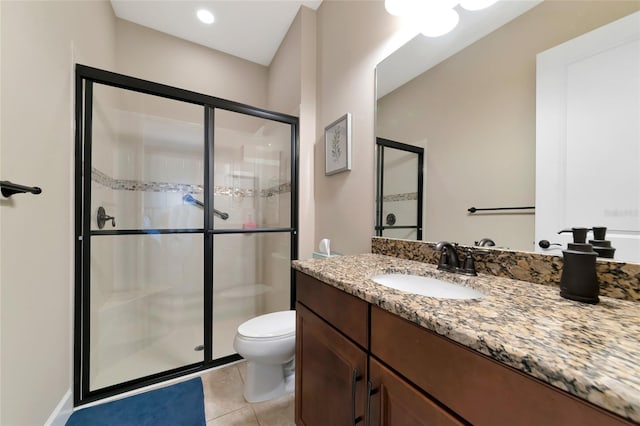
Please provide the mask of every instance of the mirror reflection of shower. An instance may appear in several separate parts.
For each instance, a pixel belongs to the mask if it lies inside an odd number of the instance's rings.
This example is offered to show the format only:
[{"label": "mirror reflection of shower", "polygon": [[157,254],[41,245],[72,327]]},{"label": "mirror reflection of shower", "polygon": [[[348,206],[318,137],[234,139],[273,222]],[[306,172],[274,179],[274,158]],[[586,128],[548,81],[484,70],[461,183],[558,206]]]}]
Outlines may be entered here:
[{"label": "mirror reflection of shower", "polygon": [[422,239],[423,176],[424,148],[410,145],[382,138],[377,138],[377,170],[376,235],[386,237],[408,239]]}]

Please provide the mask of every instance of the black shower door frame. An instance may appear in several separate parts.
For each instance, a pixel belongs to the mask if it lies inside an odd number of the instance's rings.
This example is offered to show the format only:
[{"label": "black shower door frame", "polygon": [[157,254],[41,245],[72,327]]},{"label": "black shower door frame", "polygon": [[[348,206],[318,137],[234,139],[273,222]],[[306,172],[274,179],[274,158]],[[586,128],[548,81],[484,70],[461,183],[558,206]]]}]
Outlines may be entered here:
[{"label": "black shower door frame", "polygon": [[[376,138],[377,156],[376,202],[376,211],[375,236],[383,236],[384,230],[391,229],[416,229],[416,240],[422,240],[423,230],[423,199],[424,193],[423,187],[424,165],[424,148],[411,145],[383,138]],[[384,191],[384,159],[385,148],[395,149],[412,153],[417,154],[417,210],[416,215],[417,219],[415,225],[387,225],[383,224]]]},{"label": "black shower door frame", "polygon": [[[92,391],[89,387],[90,357],[90,270],[91,236],[106,235],[140,235],[152,232],[159,234],[202,234],[204,242],[204,259],[213,259],[214,238],[216,234],[290,233],[290,255],[292,260],[298,257],[298,136],[299,121],[297,117],[174,87],[82,65],[76,63],[75,100],[75,259],[74,324],[74,385],[74,406],[80,405],[152,384],[193,373],[241,359],[237,354],[214,359],[212,353],[213,305],[213,262],[205,260],[203,289],[204,295],[204,361],[196,363]],[[100,84],[202,106],[204,111],[204,227],[193,229],[155,229],[91,230],[92,114],[93,84]],[[217,108],[228,111],[291,125],[291,228],[213,229],[215,211],[213,207],[214,187],[213,177],[214,145],[214,112]],[[290,305],[292,310],[294,302],[295,275],[292,270],[290,274]]]}]

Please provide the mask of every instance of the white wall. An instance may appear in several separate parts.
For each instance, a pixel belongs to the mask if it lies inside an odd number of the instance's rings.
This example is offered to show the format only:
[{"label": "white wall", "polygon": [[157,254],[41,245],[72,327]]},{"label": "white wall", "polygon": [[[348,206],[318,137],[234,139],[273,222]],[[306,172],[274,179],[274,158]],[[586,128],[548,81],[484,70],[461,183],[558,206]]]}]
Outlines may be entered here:
[{"label": "white wall", "polygon": [[1,408],[0,424],[9,426],[43,424],[72,384],[72,348],[73,230],[73,114],[74,104],[73,91],[74,61],[108,69],[114,67],[115,21],[110,4],[106,1],[84,2],[0,2],[1,20],[1,76],[0,155],[1,179],[42,187],[43,193],[39,195],[23,194],[0,200],[0,248],[2,255],[0,277],[2,356],[0,368]]}]

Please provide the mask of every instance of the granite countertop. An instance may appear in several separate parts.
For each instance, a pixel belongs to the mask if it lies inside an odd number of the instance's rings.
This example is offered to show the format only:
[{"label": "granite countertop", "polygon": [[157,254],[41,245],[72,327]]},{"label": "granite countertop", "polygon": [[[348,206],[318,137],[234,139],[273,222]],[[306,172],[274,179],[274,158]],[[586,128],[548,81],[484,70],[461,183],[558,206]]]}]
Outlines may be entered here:
[{"label": "granite countertop", "polygon": [[[595,306],[560,298],[558,288],[486,275],[471,277],[440,271],[434,265],[375,254],[364,254],[329,258],[293,261],[293,267],[298,270],[488,356],[603,408],[640,423],[640,303],[599,296],[601,302]],[[455,300],[439,299],[401,292],[375,283],[368,278],[377,274],[394,272],[431,276],[471,287],[484,293],[484,298],[473,300]]]}]

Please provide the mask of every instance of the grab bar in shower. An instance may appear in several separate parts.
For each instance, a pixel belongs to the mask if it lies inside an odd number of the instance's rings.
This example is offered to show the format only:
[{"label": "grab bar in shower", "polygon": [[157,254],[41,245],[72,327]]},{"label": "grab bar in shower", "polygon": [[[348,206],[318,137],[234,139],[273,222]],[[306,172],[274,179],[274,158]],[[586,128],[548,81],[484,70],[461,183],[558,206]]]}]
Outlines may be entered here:
[{"label": "grab bar in shower", "polygon": [[16,184],[9,181],[0,181],[0,191],[4,197],[8,198],[15,194],[20,193],[26,193],[28,192],[34,194],[39,194],[43,191],[38,187],[32,187]]},{"label": "grab bar in shower", "polygon": [[[185,194],[183,198],[184,201],[204,208],[204,203],[200,201],[195,198],[190,194]],[[227,220],[229,216],[228,213],[213,208],[213,210],[214,214],[221,218],[223,220]]]}]

